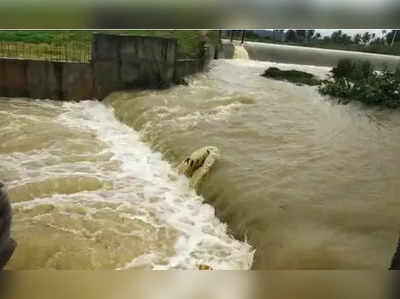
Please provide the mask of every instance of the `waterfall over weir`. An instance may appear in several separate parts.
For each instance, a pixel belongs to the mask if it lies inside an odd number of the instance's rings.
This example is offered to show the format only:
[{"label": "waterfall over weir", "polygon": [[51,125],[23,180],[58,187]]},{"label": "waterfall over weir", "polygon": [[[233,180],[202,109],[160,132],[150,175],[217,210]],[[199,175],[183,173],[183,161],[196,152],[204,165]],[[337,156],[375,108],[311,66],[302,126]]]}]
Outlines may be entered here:
[{"label": "waterfall over weir", "polygon": [[249,60],[249,56],[247,51],[244,47],[243,45],[239,44],[235,44],[234,47],[234,59],[240,59]]}]

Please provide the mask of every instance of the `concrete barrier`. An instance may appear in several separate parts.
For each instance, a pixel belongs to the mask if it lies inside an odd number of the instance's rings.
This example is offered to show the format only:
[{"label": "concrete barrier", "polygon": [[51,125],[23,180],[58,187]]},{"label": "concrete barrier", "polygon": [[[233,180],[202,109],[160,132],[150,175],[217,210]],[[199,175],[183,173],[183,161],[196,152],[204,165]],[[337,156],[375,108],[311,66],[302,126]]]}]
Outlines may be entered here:
[{"label": "concrete barrier", "polygon": [[222,49],[221,53],[220,58],[228,59],[232,59],[234,55],[234,48],[233,44],[227,41],[222,41]]},{"label": "concrete barrier", "polygon": [[203,57],[196,59],[176,59],[177,41],[171,38],[122,35],[95,34],[92,49],[92,59],[90,63],[79,63],[0,58],[0,96],[11,97],[27,97],[41,99],[67,100],[102,99],[114,91],[125,89],[153,89],[166,88],[184,77],[204,70],[205,66],[215,55],[213,47],[207,47]]},{"label": "concrete barrier", "polygon": [[60,73],[63,65],[59,63],[54,63],[46,61],[26,61],[25,66],[25,72],[27,84],[27,95],[32,98],[62,98],[61,89],[60,83],[61,83]]},{"label": "concrete barrier", "polygon": [[11,59],[13,60],[6,60],[1,63],[4,81],[3,91],[5,96],[12,97],[21,97],[28,96],[27,82],[26,73],[26,67],[27,61],[21,60]]},{"label": "concrete barrier", "polygon": [[0,96],[11,97],[28,97],[38,99],[75,100],[81,100],[90,98],[94,95],[92,94],[93,74],[90,64],[84,63],[70,63],[43,61],[16,59],[0,59]]},{"label": "concrete barrier", "polygon": [[194,74],[203,71],[203,67],[204,61],[203,61],[199,59],[177,59],[175,65],[175,74],[174,78],[175,82],[178,82],[186,76]]},{"label": "concrete barrier", "polygon": [[92,98],[94,93],[93,91],[94,77],[93,68],[91,64],[77,63],[66,63],[62,64],[61,83],[61,98],[65,100],[83,100]]},{"label": "concrete barrier", "polygon": [[96,97],[102,98],[110,92],[116,90],[123,89],[142,88],[163,88],[167,87],[173,83],[177,43],[176,39],[157,37],[152,37],[121,35],[96,34],[94,38],[93,51],[93,63],[95,78],[94,88]]}]

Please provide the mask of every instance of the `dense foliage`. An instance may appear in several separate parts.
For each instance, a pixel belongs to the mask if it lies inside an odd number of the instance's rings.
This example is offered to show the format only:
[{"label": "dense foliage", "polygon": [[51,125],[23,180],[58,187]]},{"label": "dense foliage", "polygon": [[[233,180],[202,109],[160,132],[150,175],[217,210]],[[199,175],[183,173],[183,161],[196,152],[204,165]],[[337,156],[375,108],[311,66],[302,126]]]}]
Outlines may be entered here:
[{"label": "dense foliage", "polygon": [[340,61],[336,67],[332,71],[332,77],[328,80],[323,81],[319,88],[320,93],[324,95],[329,95],[338,98],[340,103],[346,104],[352,101],[358,101],[367,105],[380,106],[391,108],[400,108],[400,67],[394,71],[384,70],[379,72],[373,70],[372,65],[367,61],[353,61],[345,59]]}]

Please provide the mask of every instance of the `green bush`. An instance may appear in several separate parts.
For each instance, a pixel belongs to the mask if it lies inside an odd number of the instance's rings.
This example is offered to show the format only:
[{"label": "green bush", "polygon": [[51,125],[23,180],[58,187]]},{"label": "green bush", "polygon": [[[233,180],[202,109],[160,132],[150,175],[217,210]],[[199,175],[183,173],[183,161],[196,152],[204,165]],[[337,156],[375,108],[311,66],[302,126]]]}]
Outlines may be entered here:
[{"label": "green bush", "polygon": [[387,68],[380,72],[374,71],[370,62],[360,61],[340,60],[338,64],[332,71],[332,79],[323,81],[319,88],[319,92],[324,95],[328,95],[337,98],[340,103],[346,104],[352,101],[358,101],[370,106],[381,106],[389,108],[400,108],[400,68],[390,72]]},{"label": "green bush", "polygon": [[348,59],[343,59],[339,61],[337,66],[332,69],[333,78],[336,80],[345,79],[350,80],[354,80],[354,81],[366,79],[373,74],[373,69],[372,64],[368,61],[355,61]]}]

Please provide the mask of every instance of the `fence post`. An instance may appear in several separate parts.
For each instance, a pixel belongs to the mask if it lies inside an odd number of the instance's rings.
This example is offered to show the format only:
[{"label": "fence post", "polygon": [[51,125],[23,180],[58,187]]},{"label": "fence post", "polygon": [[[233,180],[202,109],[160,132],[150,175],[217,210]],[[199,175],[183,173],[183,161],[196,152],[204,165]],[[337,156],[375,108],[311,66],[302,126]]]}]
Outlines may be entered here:
[{"label": "fence post", "polygon": [[244,42],[246,31],[247,30],[242,30],[242,33],[241,44],[245,43]]}]

